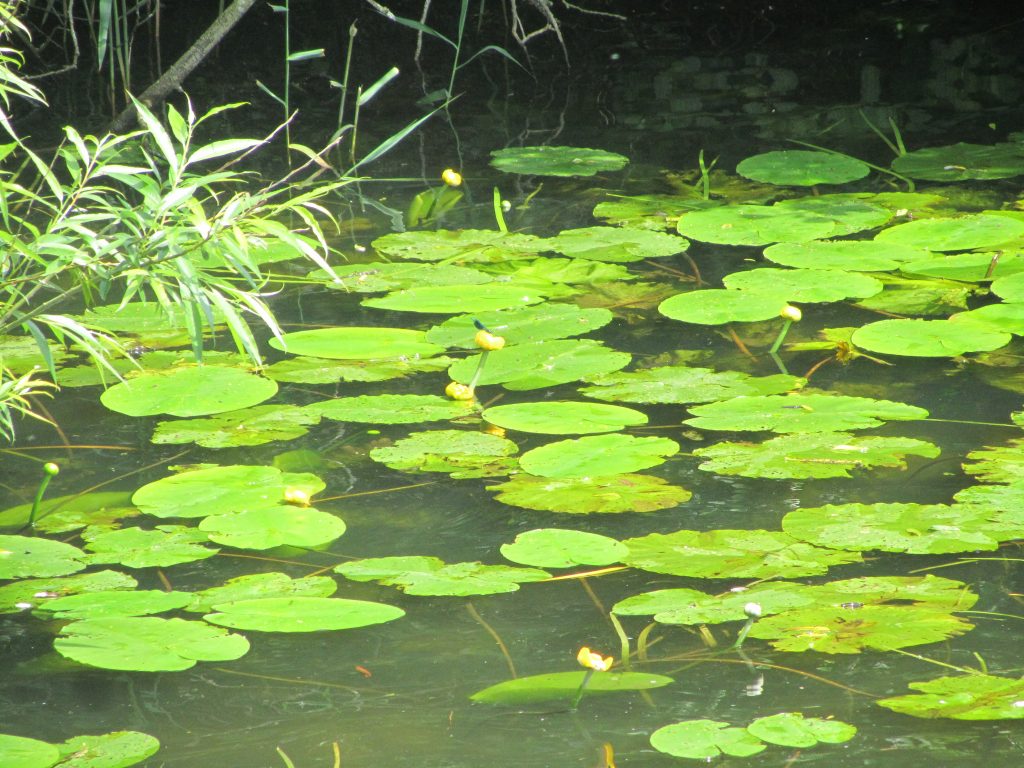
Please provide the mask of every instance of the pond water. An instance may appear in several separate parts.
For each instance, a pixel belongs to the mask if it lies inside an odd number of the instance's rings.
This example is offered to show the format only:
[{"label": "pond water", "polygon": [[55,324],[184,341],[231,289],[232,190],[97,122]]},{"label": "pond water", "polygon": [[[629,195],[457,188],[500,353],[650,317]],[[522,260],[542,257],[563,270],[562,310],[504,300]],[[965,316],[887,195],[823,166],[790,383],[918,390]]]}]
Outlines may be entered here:
[{"label": "pond water", "polygon": [[[1011,764],[1021,753],[1021,732],[1012,720],[921,719],[880,707],[877,699],[909,694],[908,684],[979,669],[1011,679],[1020,677],[1020,575],[1014,521],[988,525],[997,544],[914,550],[908,539],[982,535],[961,520],[922,518],[901,528],[888,552],[877,544],[886,517],[846,535],[845,557],[800,569],[792,550],[775,559],[735,552],[716,579],[617,564],[545,568],[554,576],[594,574],[525,584],[510,593],[421,596],[333,572],[333,567],[365,558],[416,556],[511,566],[500,548],[534,529],[574,529],[623,540],[679,531],[781,530],[782,517],[799,509],[845,504],[949,505],[958,491],[978,483],[1009,488],[1019,452],[995,461],[996,479],[966,475],[961,466],[969,452],[1018,440],[1021,381],[1017,341],[994,352],[917,357],[873,351],[840,363],[835,344],[800,350],[792,345],[822,340],[821,333],[906,315],[934,319],[993,302],[989,280],[1016,271],[1022,239],[1011,241],[994,261],[1007,271],[922,288],[921,313],[856,298],[793,300],[802,310],[777,358],[767,353],[784,322],[775,310],[754,322],[685,322],[658,312],[662,300],[697,288],[720,288],[724,275],[768,266],[760,246],[721,244],[693,238],[686,253],[620,263],[630,280],[575,282],[576,293],[545,303],[611,310],[611,321],[581,336],[633,356],[624,371],[683,365],[762,376],[808,376],[807,391],[862,398],[850,406],[855,420],[874,412],[877,400],[901,402],[929,412],[883,418],[875,428],[849,427],[840,449],[865,454],[862,437],[917,439],[883,467],[845,464],[833,451],[792,458],[821,431],[806,431],[776,463],[850,468],[852,477],[748,476],[704,470],[695,451],[724,443],[761,443],[778,436],[764,429],[681,424],[695,405],[722,397],[652,403],[636,396],[614,401],[647,417],[621,434],[676,441],[678,452],[634,471],[693,494],[637,512],[621,486],[564,502],[540,495],[531,505],[566,508],[549,512],[500,501],[491,487],[523,474],[517,466],[489,466],[464,478],[390,467],[369,455],[423,430],[450,429],[479,433],[488,426],[470,407],[462,418],[400,423],[325,419],[295,439],[225,449],[151,443],[161,417],[133,418],[104,409],[96,386],[64,389],[50,407],[66,438],[75,450],[52,447],[54,433],[25,423],[16,450],[0,457],[9,506],[32,501],[40,458],[62,465],[48,497],[96,491],[132,493],[184,464],[284,466],[318,475],[327,486],[313,498],[315,508],[345,520],[345,534],[318,547],[222,547],[217,556],[160,568],[92,565],[131,573],[141,589],[196,592],[248,574],[326,575],[338,583],[335,597],[384,603],[405,611],[401,619],[347,630],[304,633],[240,630],[252,645],[244,656],[166,672],[116,671],[79,666],[52,651],[63,622],[25,609],[0,616],[0,718],[4,732],[58,743],[75,734],[135,729],[158,737],[162,748],[145,766],[284,766],[278,747],[300,768],[333,765],[332,744],[338,744],[342,766],[415,766],[422,768],[684,765],[651,747],[651,733],[673,723],[705,719],[743,728],[758,718],[788,712],[851,723],[858,731],[848,742],[805,747],[771,745],[756,757],[725,757],[720,764],[863,766]],[[434,125],[390,162],[400,176],[420,168],[432,186],[445,165],[462,166],[467,197],[442,226],[495,230],[491,187],[511,202],[509,228],[542,236],[603,223],[591,210],[622,195],[679,194],[699,182],[698,152],[730,176],[711,178],[711,199],[735,204],[852,191],[874,194],[907,190],[900,180],[878,173],[843,186],[757,186],[733,175],[738,161],[762,152],[794,148],[788,137],[830,147],[887,167],[893,155],[859,115],[861,111],[889,137],[892,114],[910,150],[965,141],[995,144],[1020,127],[1018,105],[1024,81],[1007,56],[983,38],[920,34],[908,40],[887,36],[832,52],[840,70],[827,88],[804,54],[775,47],[680,56],[669,34],[594,57],[566,83],[552,82],[546,104],[465,100],[450,126]],[[815,585],[865,577],[951,578],[960,605],[944,603],[929,617],[880,612],[861,622],[873,599],[847,593],[835,623],[820,612],[788,628],[796,638],[847,638],[841,653],[781,649],[754,627],[740,650],[731,649],[744,618],[653,624],[650,615],[619,615],[635,672],[669,676],[675,682],[649,690],[587,695],[575,710],[569,697],[497,705],[471,701],[470,695],[509,679],[580,670],[575,657],[583,645],[613,657],[622,672],[622,646],[609,611],[621,600],[658,589],[690,589],[718,595],[765,580]],[[463,312],[413,312],[362,305],[376,293],[347,292],[318,285],[291,285],[274,303],[289,332],[331,327],[376,326],[426,331]],[[628,156],[626,169],[574,178],[503,174],[487,166],[488,155],[520,133],[524,143],[596,147]],[[450,379],[442,364],[399,377],[334,383],[283,381],[273,403],[307,404],[362,395],[441,395]],[[1012,208],[1020,194],[1019,177],[984,181],[918,181],[918,192],[942,195],[933,210],[914,199],[918,219]],[[482,405],[610,400],[583,397],[583,374],[558,385],[522,389],[482,381],[475,392]],[[351,232],[334,244],[353,263],[376,260],[370,242],[388,232],[387,220],[355,210]],[[570,427],[561,435],[508,428],[517,455],[581,434]],[[400,184],[370,193],[401,209],[424,185]],[[127,526],[196,525],[200,517],[126,518]],[[795,399],[774,412],[808,417],[828,406]],[[723,557],[721,545],[705,539],[682,558]],[[613,506],[625,494],[624,511],[577,515],[584,501]],[[888,599],[889,609],[920,607],[909,592]],[[470,342],[447,350],[453,361],[477,353]],[[899,642],[925,633],[921,621],[938,627],[932,641]],[[485,373],[516,347],[491,351]],[[533,471],[544,476],[557,456],[545,456]],[[473,255],[455,255],[448,262],[478,267]],[[269,363],[295,357],[266,346]],[[75,531],[50,536],[81,546]],[[910,220],[893,205],[889,225]],[[852,237],[871,239],[880,227],[867,227]],[[859,562],[857,537],[871,540]],[[1020,511],[1019,495],[999,509]]]}]

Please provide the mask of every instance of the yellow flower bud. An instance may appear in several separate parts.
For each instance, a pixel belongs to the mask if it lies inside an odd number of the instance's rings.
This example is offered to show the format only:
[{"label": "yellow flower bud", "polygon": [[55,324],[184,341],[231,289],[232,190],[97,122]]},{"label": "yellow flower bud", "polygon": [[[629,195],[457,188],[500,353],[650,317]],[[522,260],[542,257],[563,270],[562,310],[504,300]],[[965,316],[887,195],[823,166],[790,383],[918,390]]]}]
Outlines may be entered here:
[{"label": "yellow flower bud", "polygon": [[463,181],[461,174],[450,168],[446,168],[441,175],[442,181],[447,185],[451,187],[457,187],[461,185]]},{"label": "yellow flower bud", "polygon": [[577,656],[578,662],[586,668],[596,671],[606,671],[611,668],[614,660],[613,657],[602,657],[599,653],[593,652],[587,647],[582,647]]},{"label": "yellow flower bud", "polygon": [[779,313],[782,318],[789,320],[796,323],[802,319],[802,313],[800,309],[791,305],[786,305]]},{"label": "yellow flower bud", "polygon": [[502,349],[506,342],[503,337],[494,335],[485,330],[479,330],[474,337],[477,346],[487,351],[493,351]]},{"label": "yellow flower bud", "polygon": [[449,383],[445,389],[445,394],[452,399],[462,401],[472,400],[474,397],[474,392],[472,388],[466,385],[454,381]]},{"label": "yellow flower bud", "polygon": [[305,507],[310,506],[310,496],[306,491],[298,488],[287,488],[284,493],[284,498],[287,503]]}]

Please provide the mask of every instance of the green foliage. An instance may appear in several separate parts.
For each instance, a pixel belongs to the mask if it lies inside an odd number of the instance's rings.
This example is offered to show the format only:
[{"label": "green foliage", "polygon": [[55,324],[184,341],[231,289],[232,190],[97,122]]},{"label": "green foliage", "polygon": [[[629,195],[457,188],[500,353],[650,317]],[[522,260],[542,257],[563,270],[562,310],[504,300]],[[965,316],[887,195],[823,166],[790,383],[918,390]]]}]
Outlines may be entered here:
[{"label": "green foliage", "polygon": [[534,568],[524,568],[468,562],[447,564],[438,558],[419,556],[395,556],[352,561],[338,566],[334,570],[349,579],[357,581],[376,581],[385,585],[398,587],[408,594],[424,596],[463,596],[496,594],[518,591],[520,583],[542,581],[551,576],[545,571]]},{"label": "green foliage", "polygon": [[637,437],[619,434],[605,434],[558,441],[528,451],[520,457],[520,466],[531,474],[547,478],[579,478],[626,473],[659,465],[680,450],[678,444],[668,438],[652,437]]},{"label": "green foliage", "polygon": [[566,568],[582,565],[602,566],[615,563],[629,551],[625,545],[609,537],[582,531],[548,528],[529,531],[517,535],[514,543],[501,545],[501,555],[514,562],[544,568]]},{"label": "green foliage", "polygon": [[706,761],[723,754],[738,757],[747,757],[762,752],[766,747],[765,743],[743,728],[731,727],[727,723],[702,719],[678,723],[660,728],[650,735],[651,745],[659,751],[673,756]]},{"label": "green foliage", "polygon": [[516,475],[506,482],[490,486],[489,490],[496,492],[496,499],[503,503],[528,509],[575,514],[599,513],[648,512],[673,507],[688,500],[692,495],[690,491],[670,484],[662,478],[647,475],[625,473],[600,477],[562,478],[535,477],[525,474]]},{"label": "green foliage", "polygon": [[947,718],[959,720],[1014,720],[1024,718],[1024,707],[1020,703],[1024,698],[1024,680],[985,674],[972,674],[956,676],[946,676],[922,682],[910,682],[909,687],[922,693],[881,699],[877,703],[881,706],[903,714],[924,718]]},{"label": "green foliage", "polygon": [[144,371],[123,381],[108,389],[102,394],[100,400],[109,409],[132,416],[166,414],[183,417],[208,415],[233,411],[256,405],[272,397],[279,389],[276,382],[238,368],[208,365],[175,367],[167,370]]},{"label": "green foliage", "polygon": [[647,416],[641,412],[624,407],[573,401],[549,401],[541,403],[523,403],[493,406],[484,410],[481,414],[485,421],[505,429],[544,434],[587,434],[617,431],[626,427],[647,424]]},{"label": "green foliage", "polygon": [[213,612],[203,617],[212,624],[233,628],[271,632],[309,632],[351,629],[393,621],[405,615],[405,611],[393,606],[368,601],[323,597],[292,596],[288,597],[269,597],[239,600],[213,605]]},{"label": "green foliage", "polygon": [[1002,347],[1009,343],[1011,337],[1009,333],[966,322],[957,323],[946,320],[897,319],[878,321],[861,326],[852,335],[852,342],[859,347],[877,353],[919,357],[955,357],[970,352],[991,351]]},{"label": "green foliage", "polygon": [[684,422],[700,429],[789,432],[826,432],[877,427],[887,420],[912,420],[925,418],[929,415],[925,409],[891,401],[820,393],[799,393],[788,395],[739,397],[688,409],[695,417]]},{"label": "green foliage", "polygon": [[569,176],[592,176],[598,173],[619,170],[629,162],[628,158],[616,153],[594,149],[560,146],[531,146],[529,147],[511,147],[491,152],[491,165],[504,172],[526,175]]},{"label": "green foliage", "polygon": [[746,158],[737,165],[736,172],[742,176],[757,181],[780,185],[814,186],[820,184],[841,184],[863,178],[869,174],[870,169],[865,163],[850,157],[829,152],[798,150],[784,150],[765,153]]},{"label": "green foliage", "polygon": [[[528,676],[506,681],[474,693],[470,698],[474,701],[500,705],[512,706],[555,701],[571,701],[578,691],[587,672],[575,671]],[[605,672],[590,677],[583,692],[583,696],[624,691],[649,690],[662,687],[674,682],[673,678],[657,674],[633,672]]]}]

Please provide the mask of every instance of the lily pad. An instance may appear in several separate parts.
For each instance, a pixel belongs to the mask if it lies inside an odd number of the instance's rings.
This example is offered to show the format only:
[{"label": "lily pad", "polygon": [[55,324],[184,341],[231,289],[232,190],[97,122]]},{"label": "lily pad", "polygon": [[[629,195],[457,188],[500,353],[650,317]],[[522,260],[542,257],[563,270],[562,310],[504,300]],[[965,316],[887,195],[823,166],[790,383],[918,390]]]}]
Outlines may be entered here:
[{"label": "lily pad", "polygon": [[937,251],[956,251],[997,247],[1007,242],[1024,236],[1024,222],[1003,216],[980,213],[966,215],[955,218],[941,218],[921,219],[894,226],[882,231],[876,236],[876,240],[887,243],[895,243]]},{"label": "lily pad", "polygon": [[64,758],[60,763],[60,768],[126,768],[141,762],[156,753],[160,747],[160,742],[151,735],[135,731],[119,731],[98,735],[84,735],[73,737],[58,745]]},{"label": "lily pad", "polygon": [[683,422],[699,429],[738,431],[811,432],[826,432],[877,427],[888,420],[911,420],[927,418],[928,413],[925,409],[898,402],[840,395],[799,393],[790,395],[739,397],[724,401],[696,406],[688,410],[696,417]]},{"label": "lily pad", "polygon": [[263,507],[209,516],[200,523],[199,530],[204,531],[212,542],[237,548],[263,550],[286,545],[299,547],[314,548],[327,544],[341,536],[347,530],[344,522],[334,515],[308,507],[282,505],[271,507]]},{"label": "lily pad", "polygon": [[658,307],[660,314],[675,320],[706,325],[717,325],[733,322],[753,322],[776,318],[789,301],[785,292],[766,292],[719,289],[705,289],[674,295],[664,300]]},{"label": "lily pad", "polygon": [[675,235],[650,230],[621,227],[597,226],[577,229],[564,230],[557,235],[544,241],[544,248],[570,257],[617,263],[640,261],[645,259],[671,256],[685,251],[689,245],[689,241]]},{"label": "lily pad", "polygon": [[612,610],[618,616],[653,616],[654,620],[662,624],[681,625],[713,624],[747,619],[745,605],[755,601],[761,608],[763,616],[815,604],[812,588],[805,585],[785,582],[775,582],[765,584],[758,584],[748,589],[731,591],[723,595],[711,595],[692,589],[664,589],[635,595],[616,603]]},{"label": "lily pad", "polygon": [[984,145],[960,142],[952,145],[926,148],[905,153],[895,158],[892,163],[893,170],[910,178],[937,181],[983,180],[1009,178],[1024,174],[1024,146],[1016,143],[1000,143],[992,145]]},{"label": "lily pad", "polygon": [[7,734],[0,734],[0,763],[7,768],[49,768],[57,763],[60,757],[60,752],[55,745],[34,739]]},{"label": "lily pad", "polygon": [[337,584],[334,579],[326,576],[309,576],[294,579],[280,572],[248,574],[230,579],[222,585],[192,593],[190,602],[183,609],[192,612],[209,612],[214,605],[246,600],[273,597],[329,597],[337,591]]},{"label": "lily pad", "polygon": [[699,197],[687,195],[651,194],[634,196],[622,195],[611,195],[612,199],[597,204],[592,213],[594,217],[604,219],[615,225],[658,230],[674,230],[679,216],[690,211],[713,207],[719,203],[712,201],[706,201]]},{"label": "lily pad", "polygon": [[398,587],[408,594],[424,596],[464,596],[494,594],[518,591],[520,583],[542,581],[551,577],[544,570],[467,562],[447,564],[438,558],[419,556],[395,556],[351,561],[338,566],[333,570],[354,581],[375,581],[384,585]]},{"label": "lily pad", "polygon": [[617,431],[626,427],[647,424],[647,414],[628,408],[593,403],[566,401],[544,401],[500,405],[485,409],[481,415],[485,421],[503,428],[533,433],[562,435],[567,434],[590,434]]},{"label": "lily pad", "polygon": [[869,165],[848,156],[828,152],[801,150],[783,150],[769,152],[748,157],[737,165],[736,172],[740,175],[756,181],[778,185],[812,186],[820,184],[841,184],[860,179],[870,174]]},{"label": "lily pad", "polygon": [[1003,253],[999,251],[991,252],[976,252],[952,254],[935,254],[929,257],[906,263],[901,268],[904,273],[967,282],[982,282],[1010,276],[1024,272],[1024,253]]},{"label": "lily pad", "polygon": [[861,554],[821,548],[800,541],[782,532],[763,530],[724,530],[704,531],[683,530],[668,534],[655,534],[623,540],[630,552],[622,561],[628,565],[652,572],[700,578],[782,578],[823,574],[830,566],[861,561]]},{"label": "lily pad", "polygon": [[531,235],[515,233],[503,233],[497,230],[437,230],[433,231],[409,231],[388,234],[373,241],[372,246],[381,254],[394,258],[459,264],[463,262],[498,262],[534,256],[542,250],[542,239]]},{"label": "lily pad", "polygon": [[453,314],[513,308],[540,303],[545,298],[542,293],[514,283],[490,283],[471,287],[465,286],[430,286],[416,287],[393,292],[382,297],[363,300],[363,305],[374,308],[408,312]]},{"label": "lily pad", "polygon": [[633,371],[599,375],[588,380],[593,385],[579,389],[582,394],[595,399],[639,403],[664,403],[679,404],[713,402],[746,395],[768,395],[784,393],[801,387],[806,380],[795,376],[779,374],[757,377],[738,371],[716,371],[706,368],[682,366],[664,366]]},{"label": "lily pad", "polygon": [[1009,302],[1024,302],[1024,272],[1016,272],[1005,277],[1001,277],[993,281],[989,286],[992,293]]},{"label": "lily pad", "polygon": [[397,470],[451,472],[488,464],[497,460],[514,455],[518,450],[518,446],[510,440],[488,433],[463,430],[434,430],[414,433],[390,446],[377,447],[370,451],[370,458]]},{"label": "lily pad", "polygon": [[[507,389],[521,391],[546,388],[603,373],[619,370],[629,363],[631,358],[629,354],[613,350],[589,339],[576,340],[557,340],[515,345],[490,354],[478,385],[502,384]],[[472,355],[452,365],[448,373],[454,381],[467,384],[472,380],[479,365],[481,355]]]},{"label": "lily pad", "polygon": [[857,727],[838,720],[815,718],[806,718],[800,713],[791,713],[787,712],[755,719],[747,728],[749,733],[766,742],[777,745],[801,749],[813,747],[819,743],[837,744],[848,741],[856,735]]},{"label": "lily pad", "polygon": [[[35,520],[36,530],[48,533],[66,533],[96,524],[108,524],[120,519],[137,515],[139,511],[131,505],[131,494],[126,492],[114,492],[106,491],[53,497],[43,500],[39,505]],[[0,528],[19,528],[27,524],[33,504],[27,503],[8,508],[0,513]]]},{"label": "lily pad", "polygon": [[83,570],[86,564],[86,554],[77,547],[61,542],[27,536],[11,535],[0,535],[0,579],[17,579],[29,577],[40,577],[61,576]]},{"label": "lily pad", "polygon": [[607,325],[613,318],[612,312],[603,308],[582,309],[572,305],[547,303],[542,305],[453,317],[430,329],[425,336],[429,342],[446,346],[476,349],[475,336],[478,330],[474,322],[479,322],[495,334],[505,338],[508,346],[557,339],[561,339],[585,334]]},{"label": "lily pad", "polygon": [[1016,335],[1024,335],[1024,303],[998,303],[984,306],[965,312],[958,313],[950,317],[951,322],[966,322],[992,331],[1010,333]]},{"label": "lily pad", "polygon": [[192,518],[256,508],[271,507],[284,503],[287,490],[300,491],[311,497],[326,486],[317,476],[306,473],[283,473],[275,467],[252,465],[228,465],[194,470],[169,476],[143,486],[137,490],[132,498],[134,504],[147,514],[163,518],[176,517]]},{"label": "lily pad", "polygon": [[335,598],[294,596],[250,599],[235,601],[214,605],[214,612],[203,616],[206,621],[216,625],[238,629],[289,633],[352,629],[392,621],[406,615],[402,609],[382,603]]},{"label": "lily pad", "polygon": [[784,295],[788,301],[804,303],[833,302],[851,298],[867,298],[880,292],[884,286],[876,279],[859,273],[837,270],[761,268],[732,273],[722,279],[727,289],[754,292],[762,292],[773,296]]},{"label": "lily pad", "polygon": [[940,453],[939,448],[933,444],[922,440],[894,437],[861,437],[846,433],[825,432],[782,435],[759,444],[749,443],[723,442],[693,451],[694,455],[706,460],[698,468],[717,474],[767,478],[817,478],[850,477],[853,470],[879,466],[905,468],[904,457],[911,454],[933,459]]},{"label": "lily pad", "polygon": [[971,674],[942,677],[927,681],[908,683],[909,688],[922,692],[878,700],[877,704],[899,713],[921,718],[946,718],[958,720],[1016,720],[1024,718],[1024,680],[985,674]]},{"label": "lily pad", "polygon": [[785,266],[821,270],[875,271],[889,271],[897,269],[903,264],[929,257],[929,252],[921,248],[875,240],[826,240],[800,243],[778,243],[766,248],[763,255],[768,260]]},{"label": "lily pad", "polygon": [[489,275],[498,276],[509,276],[518,281],[536,280],[557,283],[594,285],[614,281],[629,281],[637,278],[625,266],[586,258],[561,258],[544,256],[536,259],[489,264],[484,267]]},{"label": "lily pad", "polygon": [[784,210],[797,211],[830,219],[833,224],[832,234],[828,237],[837,237],[883,226],[891,220],[893,214],[890,208],[883,205],[877,205],[865,199],[868,195],[844,193],[797,197],[780,200],[774,207]]},{"label": "lily pad", "polygon": [[205,533],[182,526],[163,525],[150,530],[127,528],[115,530],[97,530],[87,529],[82,535],[90,554],[90,561],[96,563],[116,563],[133,568],[162,567],[205,559],[217,554],[218,550],[202,546],[210,541]]},{"label": "lily pad", "polygon": [[455,362],[452,358],[441,355],[436,357],[424,358],[411,357],[391,360],[356,360],[342,361],[313,357],[295,357],[279,361],[263,369],[266,376],[277,381],[311,384],[333,384],[339,381],[376,382],[407,377],[414,373],[442,371]]},{"label": "lily pad", "polygon": [[55,649],[64,656],[85,665],[107,669],[131,671],[178,671],[191,668],[199,661],[229,661],[242,657],[250,648],[246,639],[200,621],[151,617],[110,617],[77,621],[64,626],[54,644]]},{"label": "lily pad", "polygon": [[1002,446],[991,446],[969,452],[965,457],[972,461],[963,465],[964,471],[968,474],[973,475],[983,482],[998,483],[1017,483],[1024,475],[1024,439],[1015,439]]},{"label": "lily pad", "polygon": [[[522,677],[502,682],[477,692],[470,697],[474,701],[492,704],[515,706],[535,703],[566,700],[570,701],[574,698],[586,674],[583,670]],[[605,672],[591,676],[583,693],[584,697],[604,693],[655,689],[674,682],[673,678],[657,674],[633,672]]]},{"label": "lily pad", "polygon": [[829,654],[853,654],[868,649],[884,651],[942,641],[965,633],[973,627],[968,621],[946,612],[921,605],[866,605],[834,608],[810,608],[793,610],[760,619],[751,628],[749,637],[768,640],[775,649],[793,652],[812,650]]},{"label": "lily pad", "polygon": [[702,719],[681,722],[659,728],[650,735],[650,744],[659,751],[677,757],[708,761],[722,754],[738,757],[745,757],[760,753],[766,748],[766,744],[744,728],[730,727],[728,723]]},{"label": "lily pad", "polygon": [[568,568],[581,565],[602,566],[618,562],[629,551],[624,544],[607,536],[576,530],[547,528],[528,531],[518,534],[513,543],[501,545],[501,553],[507,559],[520,564],[545,568]]},{"label": "lily pad", "polygon": [[951,312],[967,308],[968,297],[977,291],[976,287],[953,281],[920,278],[911,279],[888,275],[881,278],[886,287],[882,292],[871,297],[856,302],[857,306],[870,310],[899,315],[926,315],[947,317]]},{"label": "lily pad", "polygon": [[90,592],[117,590],[133,590],[137,585],[137,581],[126,573],[108,570],[70,576],[34,579],[22,579],[0,587],[0,613],[15,613],[26,609],[39,607],[56,598]]},{"label": "lily pad", "polygon": [[209,448],[219,448],[260,445],[279,440],[291,440],[306,434],[309,426],[319,422],[320,416],[309,409],[292,405],[281,404],[258,406],[230,412],[209,418],[158,422],[151,441],[157,444],[179,444],[192,443]]},{"label": "lily pad", "polygon": [[378,261],[369,263],[359,263],[334,266],[334,273],[343,280],[340,284],[320,270],[312,271],[307,277],[323,280],[326,286],[339,290],[361,293],[386,292],[420,286],[459,285],[476,285],[491,282],[494,277],[476,269],[446,264],[391,262]]},{"label": "lily pad", "polygon": [[783,517],[782,529],[794,537],[820,546],[861,551],[874,549],[915,554],[940,554],[978,550],[996,550],[1000,541],[1024,537],[1024,519],[1016,522],[993,520],[989,509],[961,504],[951,505],[899,503],[884,503],[868,504],[852,503],[794,510]]},{"label": "lily pad", "polygon": [[527,473],[548,478],[581,478],[631,472],[659,465],[680,450],[678,444],[668,438],[654,437],[637,437],[619,434],[606,434],[559,441],[530,450],[520,457],[520,465]]},{"label": "lily pad", "polygon": [[383,424],[414,423],[430,421],[455,419],[475,413],[471,404],[463,401],[455,401],[433,395],[365,395],[356,397],[338,398],[308,405],[303,409],[313,414],[337,421]]},{"label": "lily pad", "polygon": [[876,353],[918,357],[955,357],[971,352],[989,351],[1001,348],[1010,342],[1012,336],[1006,332],[992,330],[969,323],[955,323],[948,320],[891,319],[869,323],[856,330],[851,339],[857,347]]},{"label": "lily pad", "polygon": [[60,620],[69,620],[115,616],[138,616],[165,612],[184,607],[192,598],[187,592],[152,590],[122,590],[88,592],[60,597],[45,601],[36,610],[49,614]]},{"label": "lily pad", "polygon": [[518,474],[505,483],[490,486],[488,490],[497,492],[496,500],[503,503],[535,510],[577,514],[600,513],[647,512],[673,507],[688,500],[692,494],[686,489],[670,484],[662,478],[638,474],[620,474],[602,477],[564,478],[547,478]]},{"label": "lily pad", "polygon": [[144,371],[104,391],[100,398],[101,402],[111,410],[131,416],[145,416],[163,414],[185,417],[207,415],[236,410],[259,404],[276,394],[278,387],[276,382],[239,368],[209,365],[196,366],[182,366],[166,370]]},{"label": "lily pad", "polygon": [[500,149],[491,152],[491,165],[504,172],[525,175],[560,176],[564,177],[579,176],[592,176],[598,173],[619,170],[629,162],[628,158],[620,154],[598,149],[561,146],[525,146]]},{"label": "lily pad", "polygon": [[827,238],[842,234],[833,220],[817,214],[794,209],[787,209],[774,206],[743,204],[706,209],[683,214],[679,219],[677,226],[679,234],[698,241],[730,245],[767,245],[778,242],[801,242]]},{"label": "lily pad", "polygon": [[344,326],[286,333],[281,339],[271,337],[269,344],[274,348],[300,355],[337,360],[393,360],[401,358],[430,357],[444,351],[443,348],[425,341],[423,332],[398,328]]}]

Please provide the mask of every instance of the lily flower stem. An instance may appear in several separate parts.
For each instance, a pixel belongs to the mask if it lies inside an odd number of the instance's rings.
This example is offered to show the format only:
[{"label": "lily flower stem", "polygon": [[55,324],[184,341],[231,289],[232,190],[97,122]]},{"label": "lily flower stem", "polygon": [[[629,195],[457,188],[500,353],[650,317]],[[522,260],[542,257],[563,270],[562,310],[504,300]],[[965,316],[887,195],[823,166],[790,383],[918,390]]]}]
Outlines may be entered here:
[{"label": "lily flower stem", "polygon": [[36,517],[45,492],[54,474],[47,472],[40,483],[31,508],[28,520],[28,526],[30,530],[34,530]]},{"label": "lily flower stem", "polygon": [[754,618],[749,618],[738,633],[736,641],[733,646],[734,649],[739,650],[743,644],[756,619]]},{"label": "lily flower stem", "polygon": [[476,370],[468,386],[470,390],[474,390],[482,374],[489,354],[490,354],[489,350],[482,351],[482,353]]},{"label": "lily flower stem", "polygon": [[785,339],[792,324],[792,320],[786,318],[782,327],[773,345],[769,351],[773,354],[777,353],[782,344]]},{"label": "lily flower stem", "polygon": [[594,669],[587,669],[585,674],[577,691],[571,706],[571,710],[576,710],[583,696],[585,689],[594,673]]}]

